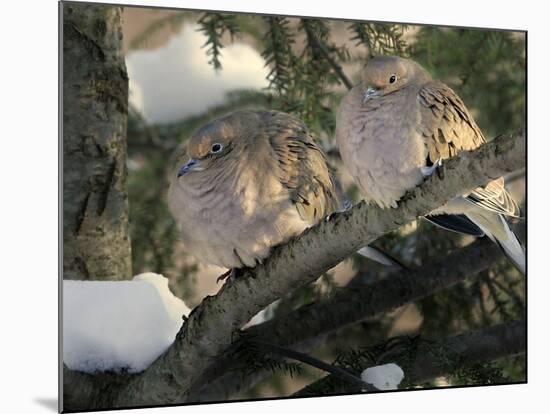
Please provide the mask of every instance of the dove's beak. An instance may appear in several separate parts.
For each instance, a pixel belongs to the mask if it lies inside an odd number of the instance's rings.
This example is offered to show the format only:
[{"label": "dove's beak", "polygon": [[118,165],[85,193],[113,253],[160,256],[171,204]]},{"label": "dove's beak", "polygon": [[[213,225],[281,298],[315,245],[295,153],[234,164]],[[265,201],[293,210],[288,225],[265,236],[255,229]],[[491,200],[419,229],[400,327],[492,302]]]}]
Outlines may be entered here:
[{"label": "dove's beak", "polygon": [[379,91],[378,89],[371,86],[368,86],[364,93],[364,102],[372,97],[377,96]]},{"label": "dove's beak", "polygon": [[189,172],[194,171],[199,171],[201,170],[200,166],[200,162],[198,160],[191,158],[188,162],[179,169],[177,176],[178,178]]}]

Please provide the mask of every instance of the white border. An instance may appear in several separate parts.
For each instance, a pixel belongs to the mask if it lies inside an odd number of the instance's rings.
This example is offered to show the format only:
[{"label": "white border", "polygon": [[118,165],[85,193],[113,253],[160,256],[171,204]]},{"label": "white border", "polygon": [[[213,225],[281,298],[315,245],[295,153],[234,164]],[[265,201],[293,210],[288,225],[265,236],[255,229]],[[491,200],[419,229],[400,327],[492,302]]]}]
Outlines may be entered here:
[{"label": "white border", "polygon": [[[0,169],[2,200],[1,206],[2,268],[2,375],[4,392],[0,405],[5,412],[54,412],[37,401],[55,399],[57,392],[57,105],[57,5],[55,0],[12,1],[2,5],[2,60],[1,67],[2,140]],[[546,217],[548,202],[548,163],[550,134],[546,125],[549,107],[548,14],[543,8],[543,2],[463,1],[457,2],[406,0],[376,1],[340,0],[332,2],[279,0],[267,2],[236,0],[141,1],[137,4],[149,5],[363,19],[518,29],[529,30],[529,221],[529,385],[412,392],[367,396],[355,396],[168,408],[157,412],[207,413],[211,412],[274,413],[284,410],[327,411],[355,410],[372,413],[383,411],[463,413],[467,410],[512,413],[538,406],[548,407],[548,399],[543,399],[548,381],[548,315],[549,275],[544,266],[549,248],[544,236],[549,234]]]}]

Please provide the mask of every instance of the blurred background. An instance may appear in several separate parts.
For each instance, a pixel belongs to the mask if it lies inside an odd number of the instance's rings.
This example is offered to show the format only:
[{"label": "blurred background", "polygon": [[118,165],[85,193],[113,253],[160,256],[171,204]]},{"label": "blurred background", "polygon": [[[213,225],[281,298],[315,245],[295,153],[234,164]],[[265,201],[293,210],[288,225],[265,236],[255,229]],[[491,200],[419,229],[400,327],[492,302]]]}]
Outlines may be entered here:
[{"label": "blurred background", "polygon": [[[446,82],[460,95],[474,116],[487,139],[525,127],[525,34],[516,32],[344,21],[227,14],[126,7],[123,13],[124,50],[130,85],[130,105],[128,127],[128,180],[133,270],[134,274],[149,271],[161,273],[170,279],[172,291],[192,308],[220,288],[215,279],[226,269],[198,264],[179,240],[178,230],[166,206],[167,175],[174,153],[194,130],[218,116],[243,108],[269,108],[291,112],[305,121],[327,152],[348,195],[358,202],[357,191],[341,164],[334,146],[335,109],[346,90],[346,81],[355,84],[369,53],[402,55],[418,61],[436,78]],[[451,288],[372,320],[342,329],[332,335],[313,354],[324,360],[334,360],[353,347],[369,346],[402,334],[421,334],[430,337],[449,335],[523,317],[525,312],[525,280],[503,257],[496,266]],[[374,243],[414,268],[471,242],[474,238],[449,232],[419,220]],[[388,270],[358,257],[352,257],[312,284],[281,300],[252,322],[256,322],[327,296],[347,283],[366,283],[385,276]],[[520,381],[525,379],[525,360],[524,356],[507,358],[451,377],[441,377],[426,385],[433,386]],[[283,369],[237,398],[266,397],[287,395],[325,374],[313,369],[304,368],[292,377]],[[509,190],[525,212],[525,170],[506,177]],[[524,235],[525,220],[516,220],[515,229]],[[365,276],[359,281],[354,276],[359,273]]]}]

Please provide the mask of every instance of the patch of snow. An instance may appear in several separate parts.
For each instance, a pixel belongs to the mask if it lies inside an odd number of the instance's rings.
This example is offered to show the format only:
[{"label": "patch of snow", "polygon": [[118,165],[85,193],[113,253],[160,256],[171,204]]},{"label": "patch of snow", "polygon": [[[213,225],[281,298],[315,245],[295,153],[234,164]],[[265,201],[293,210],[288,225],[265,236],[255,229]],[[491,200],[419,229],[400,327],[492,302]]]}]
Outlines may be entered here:
[{"label": "patch of snow", "polygon": [[216,72],[209,62],[210,58],[206,53],[204,46],[207,39],[205,35],[198,30],[199,26],[193,23],[186,23],[181,32],[173,37],[163,47],[152,50],[133,50],[125,58],[130,81],[130,102],[137,107],[148,122],[153,124],[177,121],[191,115],[200,114],[212,106],[223,103],[229,91],[248,89],[260,90],[268,85],[267,77],[269,70],[259,52],[249,45],[236,40],[221,50],[222,69]]},{"label": "patch of snow", "polygon": [[280,300],[276,300],[276,301],[272,303],[252,317],[248,323],[243,326],[244,329],[248,328],[252,326],[260,324],[264,322],[268,321],[274,317],[274,313],[280,302]]},{"label": "patch of snow", "polygon": [[380,390],[396,390],[404,377],[404,373],[400,366],[394,363],[390,363],[369,368],[363,371],[360,378],[365,382],[373,385]]},{"label": "patch of snow", "polygon": [[183,322],[182,316],[187,316],[190,311],[183,301],[172,294],[168,287],[168,279],[159,274],[145,273],[136,276],[130,281],[72,281],[68,280],[63,282],[63,361],[70,369],[89,373],[106,370],[136,372],[144,370],[171,345]]}]

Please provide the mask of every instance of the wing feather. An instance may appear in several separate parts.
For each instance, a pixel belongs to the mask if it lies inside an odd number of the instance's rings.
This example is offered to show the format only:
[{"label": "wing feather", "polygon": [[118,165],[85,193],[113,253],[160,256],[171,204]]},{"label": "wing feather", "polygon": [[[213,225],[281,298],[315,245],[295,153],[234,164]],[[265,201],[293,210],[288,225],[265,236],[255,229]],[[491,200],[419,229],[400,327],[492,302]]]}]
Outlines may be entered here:
[{"label": "wing feather", "polygon": [[471,150],[478,147],[485,142],[483,135],[463,102],[453,90],[441,82],[431,81],[424,85],[419,91],[420,114],[422,126],[420,130],[425,139],[429,161],[432,165],[439,159],[445,159],[455,156],[460,150]]},{"label": "wing feather", "polygon": [[[485,143],[485,138],[461,99],[449,86],[437,81],[431,81],[420,88],[418,98],[420,105],[421,126],[420,131],[424,137],[427,148],[428,157],[427,164],[431,165],[441,158],[443,160],[454,156],[460,151],[474,149]],[[487,210],[510,216],[518,217],[520,213],[517,204],[505,189],[503,179],[499,178],[482,187],[478,187],[466,196],[467,200]]]},{"label": "wing feather", "polygon": [[267,114],[267,131],[270,143],[277,161],[278,169],[278,176],[281,183],[289,191],[290,197],[302,219],[310,223],[315,223],[325,216],[339,209],[339,204],[330,170],[324,153],[302,122],[287,114],[270,110]]},{"label": "wing feather", "polygon": [[517,217],[521,216],[520,210],[517,204],[504,187],[504,179],[502,178],[489,182],[485,187],[478,187],[467,196],[465,199],[488,210],[508,216]]}]

